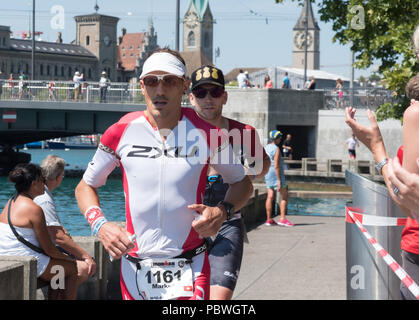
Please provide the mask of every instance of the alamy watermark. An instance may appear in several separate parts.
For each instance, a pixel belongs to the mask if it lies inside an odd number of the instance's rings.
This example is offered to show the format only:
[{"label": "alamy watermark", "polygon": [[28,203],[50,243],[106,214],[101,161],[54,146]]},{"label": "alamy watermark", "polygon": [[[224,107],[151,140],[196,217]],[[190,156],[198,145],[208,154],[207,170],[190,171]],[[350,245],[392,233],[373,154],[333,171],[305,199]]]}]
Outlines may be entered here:
[{"label": "alamy watermark", "polygon": [[54,15],[53,16],[50,22],[50,24],[51,28],[55,30],[60,29],[64,29],[65,25],[65,11],[63,6],[61,5],[53,5],[51,8],[50,13]]}]

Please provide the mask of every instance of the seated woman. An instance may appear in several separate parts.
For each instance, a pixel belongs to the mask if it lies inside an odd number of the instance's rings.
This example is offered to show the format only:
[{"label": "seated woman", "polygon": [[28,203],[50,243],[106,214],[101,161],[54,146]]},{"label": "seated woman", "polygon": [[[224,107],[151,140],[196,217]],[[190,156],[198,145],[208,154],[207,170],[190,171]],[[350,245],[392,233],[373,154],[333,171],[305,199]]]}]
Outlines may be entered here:
[{"label": "seated woman", "polygon": [[[52,243],[47,229],[43,212],[41,208],[33,202],[33,198],[44,193],[44,180],[40,166],[33,164],[19,164],[9,173],[9,180],[15,184],[16,193],[13,197],[7,204],[0,215],[0,255],[7,255],[32,256],[37,259],[37,276],[41,279],[50,283],[49,284],[50,299],[76,299],[77,295],[77,269],[75,261],[66,255],[60,252]],[[24,238],[21,242],[12,230],[13,226],[18,235]],[[59,277],[60,271],[65,282],[61,284]],[[30,244],[24,244],[25,239]],[[54,283],[50,282],[54,276]],[[28,245],[36,246],[31,248]]]}]

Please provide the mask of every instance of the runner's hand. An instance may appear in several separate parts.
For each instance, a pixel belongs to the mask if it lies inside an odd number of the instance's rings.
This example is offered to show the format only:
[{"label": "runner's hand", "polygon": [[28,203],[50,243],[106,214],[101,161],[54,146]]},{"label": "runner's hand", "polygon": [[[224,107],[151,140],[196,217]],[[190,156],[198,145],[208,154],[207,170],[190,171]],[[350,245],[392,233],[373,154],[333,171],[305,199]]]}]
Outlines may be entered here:
[{"label": "runner's hand", "polygon": [[193,221],[192,226],[200,236],[204,237],[208,237],[212,236],[216,234],[220,228],[222,224],[226,219],[226,214],[221,208],[217,207],[211,207],[201,204],[188,205],[188,209],[196,211],[200,213],[199,219]]},{"label": "runner's hand", "polygon": [[[419,219],[419,174],[411,173],[402,167],[397,157],[393,157],[395,158],[389,160],[388,171],[388,178],[391,182],[392,188],[390,188],[390,193],[393,199],[399,204],[411,210],[412,217],[417,220]],[[399,191],[396,196],[392,189],[393,187],[397,187]],[[419,168],[419,161],[417,160],[417,164]]]},{"label": "runner's hand", "polygon": [[134,243],[129,240],[130,233],[115,224],[110,222],[107,222],[99,229],[98,236],[105,248],[112,257],[114,259],[119,259],[128,252],[135,247]]}]

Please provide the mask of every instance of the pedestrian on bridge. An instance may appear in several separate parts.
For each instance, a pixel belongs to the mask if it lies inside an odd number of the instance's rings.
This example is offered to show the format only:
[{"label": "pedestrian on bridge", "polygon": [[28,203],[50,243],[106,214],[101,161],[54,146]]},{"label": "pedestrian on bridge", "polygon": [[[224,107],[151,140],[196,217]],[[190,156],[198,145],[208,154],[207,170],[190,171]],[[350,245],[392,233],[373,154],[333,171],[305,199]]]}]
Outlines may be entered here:
[{"label": "pedestrian on bridge", "polygon": [[78,71],[76,71],[73,78],[74,86],[74,100],[77,101],[78,101],[81,91],[81,86],[84,76],[84,74],[80,74],[80,72]]},{"label": "pedestrian on bridge", "polygon": [[111,79],[107,78],[106,73],[107,72],[103,71],[99,82],[100,94],[100,102],[102,103],[106,103],[107,101],[107,91],[108,87],[110,84],[110,80]]}]

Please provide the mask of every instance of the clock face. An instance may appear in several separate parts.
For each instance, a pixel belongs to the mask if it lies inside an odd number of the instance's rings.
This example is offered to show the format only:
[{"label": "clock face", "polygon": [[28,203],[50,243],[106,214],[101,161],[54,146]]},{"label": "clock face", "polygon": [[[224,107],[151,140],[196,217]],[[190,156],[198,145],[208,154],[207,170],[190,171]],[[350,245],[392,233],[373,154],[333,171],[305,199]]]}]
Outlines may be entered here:
[{"label": "clock face", "polygon": [[186,25],[188,27],[192,29],[196,27],[198,23],[199,19],[197,14],[194,12],[190,12],[185,18],[184,22]]},{"label": "clock face", "polygon": [[111,42],[110,37],[107,35],[105,35],[104,38],[104,44],[107,46],[109,46]]},{"label": "clock face", "polygon": [[[295,34],[294,39],[294,43],[297,48],[301,50],[303,50],[305,45],[305,32],[303,31],[299,31]],[[310,32],[307,35],[307,47],[308,49],[311,45],[313,41],[313,38]]]}]

